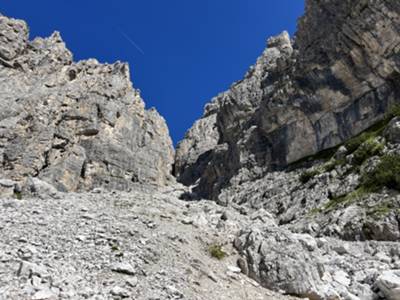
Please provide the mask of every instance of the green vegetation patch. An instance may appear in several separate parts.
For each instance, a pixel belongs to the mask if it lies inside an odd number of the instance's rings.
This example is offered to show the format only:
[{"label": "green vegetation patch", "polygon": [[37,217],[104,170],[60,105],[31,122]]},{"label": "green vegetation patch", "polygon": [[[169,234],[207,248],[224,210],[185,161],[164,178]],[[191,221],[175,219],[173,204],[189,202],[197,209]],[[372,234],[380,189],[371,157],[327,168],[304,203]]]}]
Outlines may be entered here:
[{"label": "green vegetation patch", "polygon": [[323,211],[329,211],[334,210],[340,206],[343,205],[348,205],[352,203],[357,202],[370,193],[370,190],[365,188],[364,186],[360,186],[359,188],[352,192],[344,196],[339,197],[331,199],[323,208]]},{"label": "green vegetation patch", "polygon": [[368,139],[358,147],[358,148],[354,153],[354,155],[353,164],[358,165],[360,165],[369,158],[376,155],[381,155],[384,148],[384,144],[383,144],[377,140],[378,139],[374,137]]},{"label": "green vegetation patch", "polygon": [[304,184],[311,180],[312,179],[316,176],[322,173],[321,172],[321,171],[317,169],[313,169],[315,170],[308,170],[302,173],[299,178],[300,182]]},{"label": "green vegetation patch", "polygon": [[314,169],[308,170],[302,173],[299,178],[300,182],[304,184],[306,183],[315,177],[326,172],[330,172],[336,168],[338,166],[343,165],[346,163],[345,159],[332,159],[327,162],[319,167]]},{"label": "green vegetation patch", "polygon": [[323,213],[323,210],[320,208],[317,207],[312,209],[308,212],[308,216],[311,217],[313,217],[320,214],[321,213]]},{"label": "green vegetation patch", "polygon": [[209,252],[211,256],[219,260],[220,260],[224,259],[227,255],[227,253],[223,251],[222,246],[217,244],[216,244],[209,246]]},{"label": "green vegetation patch", "polygon": [[381,157],[381,161],[373,171],[365,174],[363,176],[361,179],[362,186],[366,187],[371,190],[376,191],[384,187],[395,190],[400,191],[400,155],[393,154],[389,154]]}]

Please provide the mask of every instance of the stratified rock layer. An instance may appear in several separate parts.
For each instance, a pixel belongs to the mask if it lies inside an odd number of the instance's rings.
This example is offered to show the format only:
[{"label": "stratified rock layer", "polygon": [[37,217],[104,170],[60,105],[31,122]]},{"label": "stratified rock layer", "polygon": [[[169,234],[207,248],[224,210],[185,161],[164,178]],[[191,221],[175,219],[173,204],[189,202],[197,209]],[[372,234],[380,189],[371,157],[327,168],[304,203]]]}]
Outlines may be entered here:
[{"label": "stratified rock layer", "polygon": [[[286,32],[268,41],[268,47],[242,81],[234,84],[230,90],[218,96],[206,107],[204,117],[195,124],[177,150],[175,173],[180,181],[188,185],[197,184],[196,192],[203,197],[216,198],[222,188],[230,185],[231,178],[240,173],[248,180],[262,175],[268,171],[280,169],[302,158],[339,144],[369,127],[382,118],[390,106],[399,100],[400,3],[396,0],[378,1],[327,0],[323,1],[307,0],[305,16],[300,20],[295,42],[292,44]],[[201,138],[205,131],[211,133],[207,139]]]},{"label": "stratified rock layer", "polygon": [[93,59],[75,63],[57,31],[48,39],[37,38],[29,43],[28,27],[25,22],[0,16],[0,177],[21,181],[28,177],[39,177],[63,191],[87,190],[97,186],[104,186],[113,189],[126,189],[133,182],[144,182],[163,185],[169,182],[173,159],[173,150],[167,127],[163,118],[153,109],[147,111],[138,91],[132,88],[128,65],[124,63],[102,64]]}]

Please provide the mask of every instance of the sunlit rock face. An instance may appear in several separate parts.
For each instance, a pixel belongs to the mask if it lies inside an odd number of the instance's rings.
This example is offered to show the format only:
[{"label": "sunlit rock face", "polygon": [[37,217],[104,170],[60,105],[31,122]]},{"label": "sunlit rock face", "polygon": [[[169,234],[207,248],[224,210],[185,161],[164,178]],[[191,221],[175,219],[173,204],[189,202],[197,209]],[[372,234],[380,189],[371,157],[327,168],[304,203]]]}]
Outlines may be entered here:
[{"label": "sunlit rock face", "polygon": [[132,88],[128,64],[118,62],[112,65],[102,64],[92,59],[74,63],[70,52],[57,32],[47,39],[39,38],[29,41],[29,30],[25,22],[0,16],[0,176],[21,182],[28,177],[39,177],[63,191],[89,190],[100,185],[112,189],[127,189],[132,182],[142,182],[164,185],[170,181],[173,161],[173,150],[167,127],[163,118],[154,110],[146,110],[138,91]]},{"label": "sunlit rock face", "polygon": [[[177,149],[175,172],[180,181],[189,185],[196,185],[196,192],[203,197],[216,198],[222,188],[233,184],[232,180],[243,181],[262,176],[265,172],[284,168],[289,164],[320,151],[337,145],[359,133],[383,118],[390,106],[399,100],[399,80],[400,4],[396,0],[380,1],[307,0],[305,15],[299,20],[298,31],[292,41],[286,32],[268,40],[268,47],[241,81],[234,84],[229,90],[213,99],[206,107],[203,118],[195,123]],[[207,132],[207,138],[201,138]]]}]

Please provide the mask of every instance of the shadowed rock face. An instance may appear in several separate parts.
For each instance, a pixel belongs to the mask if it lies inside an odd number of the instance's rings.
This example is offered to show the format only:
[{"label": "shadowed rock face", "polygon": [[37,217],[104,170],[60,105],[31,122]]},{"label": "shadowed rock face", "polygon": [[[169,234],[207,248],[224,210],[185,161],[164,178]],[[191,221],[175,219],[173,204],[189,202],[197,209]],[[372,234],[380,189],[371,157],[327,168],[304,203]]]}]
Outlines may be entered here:
[{"label": "shadowed rock face", "polygon": [[167,127],[163,118],[154,110],[146,110],[138,91],[132,88],[128,65],[120,62],[111,65],[101,64],[94,60],[90,60],[74,63],[60,36],[57,32],[47,39],[37,38],[30,42],[28,28],[25,22],[0,16],[0,173],[2,177],[20,181],[28,176],[39,177],[63,191],[87,190],[101,185],[113,189],[126,189],[131,182],[143,182],[164,185],[168,183],[173,161],[173,150]]},{"label": "shadowed rock face", "polygon": [[[216,198],[222,188],[230,185],[231,178],[239,174],[244,181],[263,175],[268,171],[285,168],[289,164],[307,156],[337,145],[359,133],[383,118],[389,107],[399,99],[400,33],[399,13],[400,5],[396,0],[380,1],[307,0],[306,13],[300,20],[295,42],[291,42],[287,33],[269,39],[267,48],[242,81],[236,83],[226,92],[218,96],[206,107],[204,117],[195,123],[177,149],[175,171],[179,180],[188,185],[197,184],[196,191],[202,197]],[[200,138],[203,133],[208,132],[208,139]]]}]

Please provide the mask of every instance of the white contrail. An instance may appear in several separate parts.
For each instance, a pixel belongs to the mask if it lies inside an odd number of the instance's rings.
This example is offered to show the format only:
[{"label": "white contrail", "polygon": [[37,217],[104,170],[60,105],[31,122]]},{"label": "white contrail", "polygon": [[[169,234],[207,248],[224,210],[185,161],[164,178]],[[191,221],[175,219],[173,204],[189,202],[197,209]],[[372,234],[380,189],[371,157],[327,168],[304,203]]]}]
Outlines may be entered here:
[{"label": "white contrail", "polygon": [[143,55],[145,55],[144,51],[140,48],[138,44],[136,44],[128,34],[124,32],[121,28],[117,27],[117,29],[126,40],[132,45]]}]

